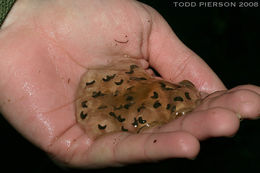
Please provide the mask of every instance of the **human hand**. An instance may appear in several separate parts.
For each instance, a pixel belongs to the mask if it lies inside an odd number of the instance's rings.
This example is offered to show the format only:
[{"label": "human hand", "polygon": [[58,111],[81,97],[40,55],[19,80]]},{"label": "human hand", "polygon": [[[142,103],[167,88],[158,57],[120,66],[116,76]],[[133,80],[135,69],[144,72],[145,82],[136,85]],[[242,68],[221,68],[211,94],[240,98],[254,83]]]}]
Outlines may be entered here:
[{"label": "human hand", "polygon": [[[85,72],[85,68],[100,64],[105,64],[113,60],[119,60],[127,56],[139,59],[146,67],[149,65],[157,70],[163,78],[173,82],[177,82],[183,79],[189,79],[196,85],[199,90],[210,93],[225,88],[218,78],[200,58],[180,42],[163,19],[152,9],[135,1],[121,1],[117,0],[105,1],[74,1],[70,0],[62,1],[49,1],[45,2],[26,0],[20,0],[13,9],[0,34],[1,39],[6,41],[0,44],[0,59],[1,78],[0,87],[3,91],[0,96],[1,110],[8,121],[20,132],[31,141],[57,159],[69,165],[81,167],[90,167],[111,166],[143,161],[156,160],[173,157],[183,157],[192,158],[196,156],[199,150],[199,140],[209,137],[226,136],[232,135],[238,130],[239,120],[236,116],[237,111],[243,117],[255,118],[259,113],[259,88],[255,86],[244,86],[228,91],[218,92],[207,97],[202,105],[192,113],[168,124],[160,129],[151,129],[152,133],[138,134],[120,133],[108,136],[92,141],[75,122],[74,95],[81,75]],[[128,40],[127,45],[116,41],[124,41]]]}]

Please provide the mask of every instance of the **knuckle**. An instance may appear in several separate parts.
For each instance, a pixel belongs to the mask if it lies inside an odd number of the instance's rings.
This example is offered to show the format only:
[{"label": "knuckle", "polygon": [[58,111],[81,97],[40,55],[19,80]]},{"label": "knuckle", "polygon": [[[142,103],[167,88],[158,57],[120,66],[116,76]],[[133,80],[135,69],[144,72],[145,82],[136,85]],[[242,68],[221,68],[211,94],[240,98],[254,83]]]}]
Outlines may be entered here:
[{"label": "knuckle", "polygon": [[247,85],[241,85],[234,87],[236,88],[231,89],[231,91],[240,90],[254,90],[252,91],[259,89],[259,87],[255,85],[249,84],[245,84]]},{"label": "knuckle", "polygon": [[177,140],[175,141],[179,147],[178,148],[179,152],[182,153],[183,156],[187,158],[193,158],[198,154],[200,146],[199,142],[190,135],[186,133],[181,135],[183,136],[181,137]]},{"label": "knuckle", "polygon": [[208,112],[208,118],[209,118],[213,121],[218,121],[219,119],[219,117],[223,117],[228,115],[232,112],[231,111],[224,109],[220,107],[214,107],[216,108],[209,109]]},{"label": "knuckle", "polygon": [[237,102],[238,104],[239,110],[240,108],[240,113],[248,115],[252,114],[256,114],[259,113],[260,105],[260,96],[256,93],[250,90],[244,89],[243,89],[232,93],[232,101]]},{"label": "knuckle", "polygon": [[236,100],[242,102],[248,102],[248,101],[251,97],[252,96],[252,92],[249,92],[251,91],[244,89],[240,89],[242,90],[238,90],[230,93],[232,98],[234,99],[232,100]]},{"label": "knuckle", "polygon": [[213,136],[230,136],[234,135],[239,127],[239,120],[235,114],[235,113],[227,109],[216,107],[218,108],[213,108],[208,111],[208,117],[210,122],[212,122],[210,128],[213,134]]}]

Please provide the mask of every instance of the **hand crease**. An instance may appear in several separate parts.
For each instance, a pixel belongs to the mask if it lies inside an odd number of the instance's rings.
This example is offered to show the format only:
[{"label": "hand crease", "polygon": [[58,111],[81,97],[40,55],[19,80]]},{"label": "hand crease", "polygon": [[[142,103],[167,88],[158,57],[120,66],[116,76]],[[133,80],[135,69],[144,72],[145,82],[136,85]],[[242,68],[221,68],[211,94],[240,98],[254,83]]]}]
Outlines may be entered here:
[{"label": "hand crease", "polygon": [[192,54],[190,54],[184,58],[183,59],[181,63],[179,64],[178,65],[178,69],[177,67],[178,71],[176,71],[175,76],[171,78],[176,79],[184,73],[187,65],[188,65],[191,60],[191,58]]},{"label": "hand crease", "polygon": [[[53,153],[51,149],[55,143],[59,140],[60,140],[60,139],[62,136],[76,125],[76,122],[74,123],[67,128],[63,130],[60,134],[55,136],[49,143],[46,148],[46,151],[49,153]],[[67,149],[68,151],[71,146],[70,144],[68,148]]]}]

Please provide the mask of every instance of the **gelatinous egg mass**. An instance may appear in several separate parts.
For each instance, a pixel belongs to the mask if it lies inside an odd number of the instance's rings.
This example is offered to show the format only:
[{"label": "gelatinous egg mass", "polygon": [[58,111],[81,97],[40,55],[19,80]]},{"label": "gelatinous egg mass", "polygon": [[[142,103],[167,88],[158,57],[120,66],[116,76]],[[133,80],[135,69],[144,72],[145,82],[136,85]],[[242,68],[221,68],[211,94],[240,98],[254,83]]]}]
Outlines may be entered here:
[{"label": "gelatinous egg mass", "polygon": [[149,74],[142,68],[138,64],[126,62],[123,66],[120,64],[112,66],[107,66],[87,69],[86,73],[82,76],[77,93],[76,110],[76,114],[77,122],[85,129],[87,133],[94,137],[97,137],[103,134],[120,131],[138,133],[150,127],[161,125],[173,120],[186,113],[191,111],[196,107],[200,100],[200,94],[191,82],[187,81],[183,81],[178,84],[173,84],[169,82],[155,78]]}]

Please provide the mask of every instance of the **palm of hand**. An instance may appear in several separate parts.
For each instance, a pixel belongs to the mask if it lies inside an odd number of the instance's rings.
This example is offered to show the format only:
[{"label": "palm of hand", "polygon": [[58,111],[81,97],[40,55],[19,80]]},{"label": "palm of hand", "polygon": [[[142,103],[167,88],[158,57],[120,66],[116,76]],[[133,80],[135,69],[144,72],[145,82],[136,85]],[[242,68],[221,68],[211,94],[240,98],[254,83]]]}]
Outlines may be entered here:
[{"label": "palm of hand", "polygon": [[[139,134],[119,133],[105,136],[95,141],[91,140],[76,123],[75,116],[75,94],[81,75],[85,72],[86,68],[119,60],[128,56],[139,59],[146,69],[149,63],[161,73],[163,77],[169,80],[176,81],[185,78],[191,78],[200,89],[210,92],[224,88],[222,84],[210,69],[189,50],[180,43],[157,13],[148,7],[133,1],[107,1],[103,2],[97,1],[92,2],[84,1],[75,2],[67,0],[63,5],[56,2],[41,4],[40,9],[30,11],[21,21],[7,27],[0,36],[7,41],[4,45],[0,43],[1,61],[1,78],[0,87],[3,92],[0,96],[1,104],[1,111],[10,122],[25,136],[31,141],[58,159],[71,165],[84,167],[114,165],[149,160],[154,160],[172,157],[193,157],[199,152],[199,145],[198,140],[213,136],[227,136],[235,133],[239,125],[239,121],[234,112],[238,112],[248,117],[255,117],[259,112],[259,88],[252,86],[247,86],[235,89],[228,93],[224,91],[216,93],[206,99],[204,103],[193,113],[168,124],[160,129],[151,129],[151,133]],[[222,105],[224,100],[233,100],[237,97],[238,93],[250,96],[247,102],[255,102],[254,106],[237,109],[243,100],[239,99],[233,104]],[[174,70],[162,58],[166,55],[178,55],[172,63],[177,65],[190,61],[185,65],[185,69]],[[188,73],[184,72],[193,67],[193,72]],[[178,48],[168,48],[168,43]],[[21,24],[26,21],[26,26]]]}]

